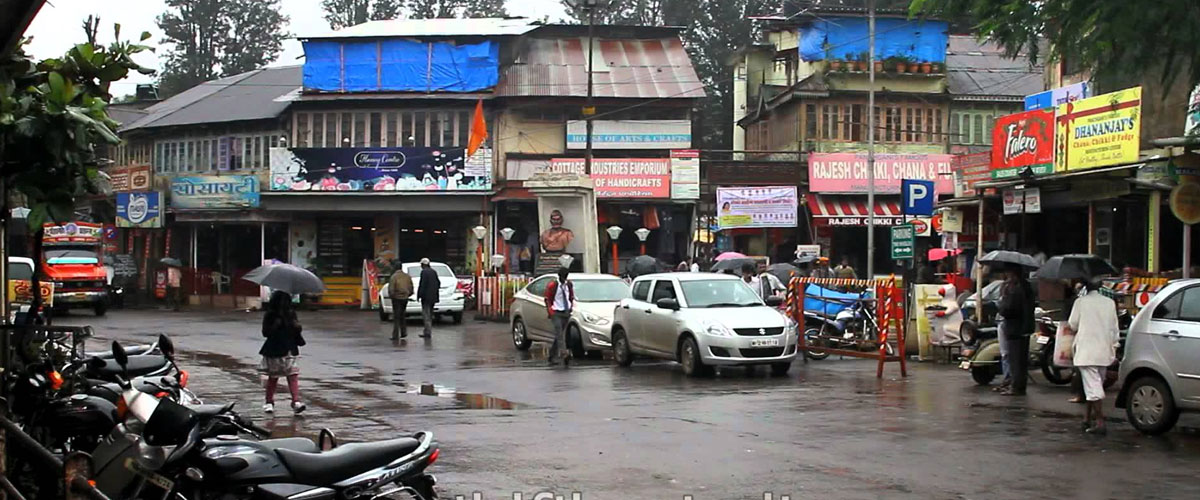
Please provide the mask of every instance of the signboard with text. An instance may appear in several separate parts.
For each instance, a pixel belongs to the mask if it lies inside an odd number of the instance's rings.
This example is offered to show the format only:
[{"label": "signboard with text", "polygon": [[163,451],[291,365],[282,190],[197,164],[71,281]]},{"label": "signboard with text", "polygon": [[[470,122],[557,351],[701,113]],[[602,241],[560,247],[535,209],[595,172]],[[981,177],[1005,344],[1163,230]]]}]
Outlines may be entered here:
[{"label": "signboard with text", "polygon": [[[945,154],[876,154],[875,159],[875,179],[874,184],[876,193],[897,194],[901,192],[901,179],[911,179],[934,181],[936,194],[954,194],[954,184],[951,167],[954,156]],[[867,153],[810,153],[809,158],[809,179],[811,191],[821,193],[868,193]]]},{"label": "signboard with text", "polygon": [[1052,110],[1061,104],[1091,97],[1090,90],[1087,82],[1080,82],[1075,84],[1057,88],[1030,95],[1025,98],[1025,110],[1045,109],[1048,108]]},{"label": "signboard with text", "polygon": [[252,175],[227,175],[225,176],[201,176],[179,177],[172,179],[171,188],[171,206],[176,209],[195,210],[220,209],[236,209],[257,208],[260,203],[259,179]]},{"label": "signboard with text", "polygon": [[1046,175],[1053,172],[1054,154],[1054,138],[1053,127],[1055,114],[1053,109],[1022,112],[997,118],[992,133],[991,178],[1000,179],[1015,177],[1027,167],[1031,169],[1034,175]]},{"label": "signboard with text", "polygon": [[162,209],[160,192],[150,192],[118,193],[116,197],[116,226],[130,228],[134,227],[145,228],[157,228],[162,227]]},{"label": "signboard with text", "polygon": [[1141,86],[1060,105],[1057,109],[1055,131],[1056,141],[1054,162],[1056,172],[1074,171],[1100,167],[1132,163],[1138,161],[1141,125]]},{"label": "signboard with text", "polygon": [[403,147],[395,148],[270,148],[270,191],[482,191],[491,189],[492,154],[489,149],[480,148],[472,158],[467,158],[465,148]]},{"label": "signboard with text", "polygon": [[955,156],[952,162],[952,170],[954,175],[955,189],[955,197],[972,197],[976,195],[975,184],[991,179],[991,169],[990,165],[991,157],[991,152],[982,152]]},{"label": "signboard with text", "polygon": [[699,150],[672,150],[671,155],[671,199],[695,200],[700,198],[700,181],[701,175],[700,154]]},{"label": "signboard with text", "polygon": [[151,189],[152,183],[152,168],[148,165],[143,165],[139,166],[134,166],[111,168],[106,171],[109,176],[112,192],[146,191]]},{"label": "signboard with text", "polygon": [[893,260],[912,259],[914,255],[915,226],[906,224],[891,227],[891,257]]},{"label": "signboard with text", "polygon": [[[665,199],[671,197],[671,160],[666,158],[623,159],[593,158],[591,179],[593,180],[595,196],[599,199],[612,198],[660,198]],[[573,172],[581,174],[585,172],[585,159],[551,159],[550,172]]]},{"label": "signboard with text", "polygon": [[[642,149],[687,149],[692,147],[692,124],[690,120],[593,120],[592,142],[594,149],[614,149],[619,150]],[[566,140],[568,149],[585,149],[587,140],[586,121],[568,121]]]},{"label": "signboard with text", "polygon": [[720,229],[784,227],[797,227],[798,195],[796,186],[772,186],[770,187],[723,187],[717,189],[718,225]]},{"label": "signboard with text", "polygon": [[63,225],[45,224],[43,227],[43,242],[47,244],[64,243],[74,243],[97,244],[101,242],[103,234],[103,227],[101,224],[80,222],[74,222]]}]

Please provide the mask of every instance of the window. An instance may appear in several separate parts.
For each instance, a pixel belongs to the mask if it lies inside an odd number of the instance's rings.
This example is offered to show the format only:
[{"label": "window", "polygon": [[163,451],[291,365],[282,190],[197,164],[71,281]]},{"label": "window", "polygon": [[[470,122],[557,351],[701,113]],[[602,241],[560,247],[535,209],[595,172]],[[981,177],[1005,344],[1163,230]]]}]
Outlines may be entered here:
[{"label": "window", "polygon": [[534,281],[529,284],[526,289],[530,293],[539,297],[543,297],[548,284],[552,278],[550,277],[544,277]]},{"label": "window", "polygon": [[1178,316],[1180,320],[1198,322],[1200,322],[1200,287],[1192,287],[1183,291],[1182,295],[1182,299]]},{"label": "window", "polygon": [[339,135],[338,139],[333,147],[348,147],[351,141],[352,123],[353,118],[352,113],[340,113],[340,122]]},{"label": "window", "polygon": [[705,280],[703,281],[690,281],[682,282],[681,286],[689,308],[720,307],[745,307],[762,305],[762,301],[752,289],[741,280]]},{"label": "window", "polygon": [[354,147],[365,147],[367,144],[366,140],[367,130],[367,113],[354,113],[353,131],[352,138]]},{"label": "window", "polygon": [[264,149],[262,146],[262,141],[263,137],[257,136],[253,138],[253,156],[251,168],[256,169],[261,169],[263,165]]},{"label": "window", "polygon": [[651,302],[656,302],[663,299],[676,299],[676,295],[673,282],[669,280],[659,280],[655,282],[653,290],[652,298]]},{"label": "window", "polygon": [[427,113],[421,111],[414,113],[415,130],[413,136],[414,139],[413,146],[420,145],[430,145],[429,136],[427,133]]},{"label": "window", "polygon": [[402,132],[399,127],[402,123],[402,121],[398,120],[399,114],[395,111],[386,113],[386,120],[385,124],[386,130],[384,142],[384,146],[396,147],[402,145],[401,141],[403,137]]},{"label": "window", "polygon": [[1180,305],[1182,301],[1183,293],[1177,293],[1160,304],[1155,309],[1152,317],[1155,319],[1176,319],[1180,311]]},{"label": "window", "polygon": [[368,141],[371,147],[381,147],[383,144],[382,121],[382,117],[381,113],[375,112],[370,114],[370,136]]},{"label": "window", "polygon": [[651,282],[650,280],[644,280],[634,284],[632,293],[632,297],[636,300],[646,302],[649,293]]},{"label": "window", "polygon": [[[312,123],[312,142],[308,145],[311,147],[323,147],[325,138],[324,117],[324,113],[314,113]],[[273,139],[272,146],[276,145]]]},{"label": "window", "polygon": [[807,104],[805,113],[805,138],[809,140],[818,139],[817,129],[818,119],[815,104]]},{"label": "window", "polygon": [[324,113],[325,129],[325,138],[324,147],[340,147],[340,141],[338,131],[339,117],[339,113]]},{"label": "window", "polygon": [[605,279],[603,280],[581,280],[575,282],[575,289],[576,297],[578,302],[616,302],[630,297],[630,288],[623,281],[615,279]]},{"label": "window", "polygon": [[309,138],[311,131],[309,120],[310,117],[308,113],[296,113],[296,137],[294,143],[299,147],[310,147],[310,142]]}]

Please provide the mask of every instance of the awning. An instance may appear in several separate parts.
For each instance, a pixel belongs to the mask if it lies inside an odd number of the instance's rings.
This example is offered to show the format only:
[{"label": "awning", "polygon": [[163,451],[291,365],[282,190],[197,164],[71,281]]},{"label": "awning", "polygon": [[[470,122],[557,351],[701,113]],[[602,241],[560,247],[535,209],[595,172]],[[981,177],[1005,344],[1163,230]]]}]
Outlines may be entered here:
[{"label": "awning", "polygon": [[[808,204],[814,218],[818,224],[833,226],[868,226],[870,213],[867,207],[867,197],[860,195],[830,195],[808,194]],[[899,225],[903,223],[903,215],[898,197],[890,195],[875,197],[875,224],[881,226]]]}]

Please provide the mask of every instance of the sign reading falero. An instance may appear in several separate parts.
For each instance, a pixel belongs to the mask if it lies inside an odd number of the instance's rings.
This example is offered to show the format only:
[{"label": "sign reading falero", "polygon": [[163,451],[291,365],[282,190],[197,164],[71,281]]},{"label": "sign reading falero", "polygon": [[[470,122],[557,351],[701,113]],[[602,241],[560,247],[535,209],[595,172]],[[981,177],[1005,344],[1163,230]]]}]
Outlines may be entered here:
[{"label": "sign reading falero", "polygon": [[[935,181],[936,194],[954,194],[954,184],[951,167],[954,156],[946,154],[876,154],[875,159],[875,193],[900,194],[901,179],[909,179]],[[809,179],[811,192],[837,193],[867,193],[868,189],[867,155],[863,153],[811,153],[809,157]]]},{"label": "sign reading falero", "polygon": [[[671,180],[670,159],[665,158],[637,159],[605,159],[593,158],[591,180],[592,178],[596,198],[669,198],[671,194]],[[550,167],[550,172],[567,172],[584,173],[585,159],[552,159]]]},{"label": "sign reading falero", "polygon": [[1029,167],[1035,175],[1046,175],[1053,172],[1054,154],[1054,143],[1053,126],[1055,115],[1053,109],[1040,109],[1004,116],[997,119],[993,131],[991,158],[991,175],[993,179],[999,179],[1015,177],[1025,168]]},{"label": "sign reading falero", "polygon": [[468,159],[464,148],[405,147],[401,148],[292,148],[270,148],[271,191],[454,191],[487,190],[491,188],[492,157],[490,150],[481,149]]},{"label": "sign reading falero", "polygon": [[1057,109],[1056,125],[1055,170],[1062,172],[1137,162],[1139,153],[1141,113],[1141,86],[1059,105]]}]

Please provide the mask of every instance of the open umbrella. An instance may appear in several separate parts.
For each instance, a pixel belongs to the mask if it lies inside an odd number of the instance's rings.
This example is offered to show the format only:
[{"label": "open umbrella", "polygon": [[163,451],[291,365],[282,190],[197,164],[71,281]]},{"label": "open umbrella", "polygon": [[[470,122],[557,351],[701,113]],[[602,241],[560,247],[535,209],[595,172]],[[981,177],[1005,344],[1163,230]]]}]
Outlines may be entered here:
[{"label": "open umbrella", "polygon": [[744,259],[748,257],[743,254],[736,252],[724,252],[717,256],[714,260],[719,262],[730,259]]},{"label": "open umbrella", "polygon": [[770,264],[766,269],[767,272],[773,275],[785,284],[788,283],[793,276],[799,277],[803,275],[802,271],[795,266],[785,263]]},{"label": "open umbrella", "polygon": [[793,264],[799,265],[802,264],[808,264],[816,261],[819,257],[817,255],[808,254],[797,257],[794,261],[793,259]]},{"label": "open umbrella", "polygon": [[183,267],[182,263],[179,259],[171,257],[167,257],[160,259],[161,263],[167,266],[174,267]]},{"label": "open umbrella", "polygon": [[1082,279],[1089,280],[1097,276],[1114,275],[1120,274],[1110,263],[1097,256],[1088,254],[1066,254],[1052,257],[1036,271],[1036,277],[1040,279]]},{"label": "open umbrella", "polygon": [[983,256],[979,261],[982,264],[1004,264],[1015,265],[1030,268],[1036,268],[1040,267],[1036,260],[1031,256],[1019,252],[1004,250],[995,250]]},{"label": "open umbrella", "polygon": [[755,266],[756,264],[755,260],[750,258],[743,257],[741,258],[731,258],[719,261],[714,264],[710,270],[713,273],[731,270],[735,272],[740,272],[743,265],[748,264]]},{"label": "open umbrella", "polygon": [[642,255],[633,258],[626,263],[626,273],[635,278],[639,276],[665,271],[665,266],[655,258],[647,255]]},{"label": "open umbrella", "polygon": [[244,275],[242,279],[276,290],[283,291],[293,295],[300,294],[312,294],[323,293],[325,289],[324,283],[318,277],[308,270],[289,264],[268,264],[255,269]]},{"label": "open umbrella", "polygon": [[939,248],[930,248],[927,255],[929,261],[938,261],[950,256],[954,256],[959,254],[963,251],[960,249],[951,250]]}]

